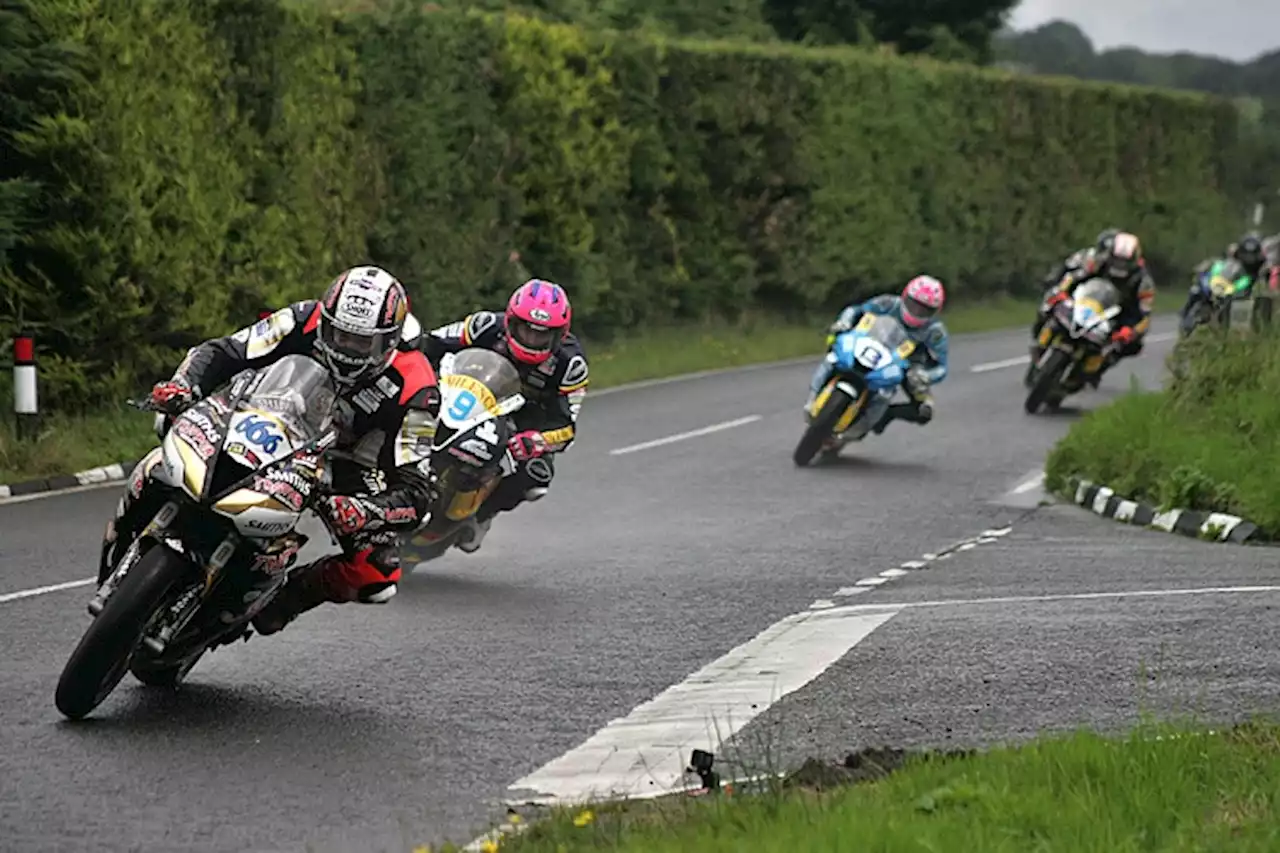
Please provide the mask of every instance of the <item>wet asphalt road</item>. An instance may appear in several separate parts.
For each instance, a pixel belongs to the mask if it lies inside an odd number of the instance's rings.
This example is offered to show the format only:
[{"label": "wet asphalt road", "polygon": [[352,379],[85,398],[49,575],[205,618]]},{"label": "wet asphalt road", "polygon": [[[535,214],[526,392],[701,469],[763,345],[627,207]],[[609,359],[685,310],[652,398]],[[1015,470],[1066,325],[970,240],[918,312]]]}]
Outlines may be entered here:
[{"label": "wet asphalt road", "polygon": [[[144,689],[130,678],[82,725],[63,723],[51,700],[59,671],[87,623],[88,586],[0,604],[0,849],[7,851],[198,851],[401,850],[447,838],[465,842],[481,830],[510,783],[576,745],[596,730],[785,616],[856,580],[989,527],[1014,523],[1010,536],[888,583],[858,599],[859,604],[1270,583],[1280,576],[1270,550],[1213,545],[1122,527],[1069,507],[1017,508],[1001,497],[1036,469],[1071,418],[1022,415],[1021,366],[972,373],[971,368],[1025,353],[1022,334],[995,333],[955,339],[952,376],[937,389],[938,417],[925,429],[901,423],[827,467],[797,471],[791,463],[810,366],[784,366],[686,381],[587,399],[580,442],[562,461],[551,497],[498,520],[481,553],[448,557],[414,573],[388,607],[325,606],[275,636],[221,649],[201,662],[179,694]],[[883,743],[982,743],[1027,735],[1044,727],[1124,724],[1143,706],[1235,715],[1280,699],[1273,592],[1249,595],[951,604],[905,609],[810,685],[786,698],[740,734],[739,742],[767,740],[786,760]],[[89,577],[117,488],[0,507],[0,594]],[[1087,408],[1108,400],[1135,375],[1155,387],[1170,343],[1160,342],[1077,401]],[[715,433],[616,456],[608,451],[752,415],[760,419]]]}]

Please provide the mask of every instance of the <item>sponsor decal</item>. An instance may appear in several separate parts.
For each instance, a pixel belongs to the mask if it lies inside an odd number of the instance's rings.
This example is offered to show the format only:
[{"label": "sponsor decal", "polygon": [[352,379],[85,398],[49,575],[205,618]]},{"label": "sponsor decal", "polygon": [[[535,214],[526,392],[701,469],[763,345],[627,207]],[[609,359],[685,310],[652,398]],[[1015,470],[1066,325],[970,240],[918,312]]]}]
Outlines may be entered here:
[{"label": "sponsor decal", "polygon": [[172,427],[178,436],[194,447],[202,460],[207,460],[215,454],[216,448],[210,440],[198,426],[184,418],[179,418]]},{"label": "sponsor decal", "polygon": [[274,497],[294,512],[301,512],[306,499],[293,484],[282,480],[268,479],[260,477],[254,480],[253,490]]}]

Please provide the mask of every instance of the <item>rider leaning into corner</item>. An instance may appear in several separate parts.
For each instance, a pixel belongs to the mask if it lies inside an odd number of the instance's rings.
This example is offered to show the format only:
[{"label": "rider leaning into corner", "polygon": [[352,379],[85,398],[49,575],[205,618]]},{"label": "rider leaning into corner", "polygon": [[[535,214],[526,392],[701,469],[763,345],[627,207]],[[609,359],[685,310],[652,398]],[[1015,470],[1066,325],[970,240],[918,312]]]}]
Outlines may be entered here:
[{"label": "rider leaning into corner", "polygon": [[[263,368],[288,355],[306,354],[325,364],[337,385],[339,438],[328,454],[334,495],[322,499],[313,509],[328,518],[343,550],[294,571],[280,593],[252,619],[260,634],[278,632],[296,616],[325,602],[384,603],[394,596],[401,573],[397,534],[420,526],[430,500],[429,461],[440,401],[435,374],[416,344],[422,327],[408,312],[408,298],[402,283],[385,270],[373,266],[351,268],[332,281],[322,299],[296,302],[229,336],[210,340],[190,350],[171,379],[156,384],[150,398],[159,409],[173,414],[221,386],[243,370]],[[146,469],[155,462],[148,457],[139,463],[103,545],[104,565],[114,544],[125,548],[154,511],[137,503]]]},{"label": "rider leaning into corner", "polygon": [[[828,347],[834,341],[835,336],[854,327],[864,314],[888,315],[900,321],[911,339],[918,344],[911,357],[913,362],[902,385],[910,398],[909,402],[890,405],[873,430],[878,435],[896,418],[922,425],[928,423],[933,417],[933,404],[928,387],[944,380],[948,374],[949,336],[940,316],[945,300],[945,290],[941,282],[929,275],[921,275],[908,282],[900,295],[882,294],[863,302],[846,306],[828,329]],[[810,407],[830,376],[831,363],[824,358],[814,373],[804,408],[806,420],[811,418]]]},{"label": "rider leaning into corner", "polygon": [[437,370],[444,355],[472,347],[490,350],[510,358],[521,377],[526,404],[513,415],[518,431],[510,440],[509,448],[519,467],[499,485],[480,508],[454,544],[469,554],[478,550],[497,513],[512,510],[524,501],[541,499],[547,492],[554,474],[554,456],[566,450],[575,440],[578,417],[588,384],[588,362],[579,340],[570,331],[572,308],[563,286],[533,277],[513,291],[504,312],[480,311],[434,330],[424,337],[422,348]]},{"label": "rider leaning into corner", "polygon": [[1087,276],[1095,272],[1111,249],[1116,236],[1121,233],[1121,229],[1109,227],[1098,234],[1094,244],[1077,250],[1055,266],[1041,284],[1042,289],[1046,294],[1060,283],[1070,273],[1083,273]]},{"label": "rider leaning into corner", "polygon": [[[1260,279],[1264,278],[1268,260],[1263,242],[1257,235],[1250,233],[1230,245],[1224,258],[1238,262],[1245,273],[1255,285]],[[1201,285],[1201,277],[1213,267],[1214,263],[1223,258],[1210,258],[1203,261],[1194,268],[1192,284],[1189,289],[1187,300],[1179,313],[1184,330],[1189,331],[1192,320],[1191,313],[1199,303],[1207,298]]]},{"label": "rider leaning into corner", "polygon": [[1094,254],[1085,265],[1068,271],[1052,292],[1048,294],[1037,313],[1037,318],[1032,328],[1031,363],[1027,376],[1028,384],[1032,379],[1032,371],[1043,354],[1038,338],[1053,306],[1068,298],[1079,284],[1093,278],[1109,280],[1119,290],[1121,311],[1116,318],[1117,326],[1111,340],[1119,345],[1109,350],[1102,367],[1088,382],[1096,388],[1103,374],[1124,357],[1136,356],[1142,351],[1144,339],[1150,328],[1150,315],[1155,294],[1155,283],[1146,268],[1139,238],[1128,232],[1119,232],[1110,238],[1105,249]]}]

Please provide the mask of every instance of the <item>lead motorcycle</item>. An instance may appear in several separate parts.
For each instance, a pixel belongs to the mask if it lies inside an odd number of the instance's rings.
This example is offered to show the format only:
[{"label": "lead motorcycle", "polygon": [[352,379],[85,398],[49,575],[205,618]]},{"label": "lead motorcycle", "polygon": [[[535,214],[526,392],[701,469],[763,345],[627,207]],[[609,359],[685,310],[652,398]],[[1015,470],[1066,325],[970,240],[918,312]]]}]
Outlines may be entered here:
[{"label": "lead motorcycle", "polygon": [[1026,383],[1030,389],[1024,403],[1025,412],[1035,414],[1043,404],[1056,410],[1066,397],[1081,390],[1087,381],[1102,368],[1106,356],[1114,345],[1110,339],[1115,318],[1122,310],[1119,290],[1108,279],[1094,278],[1081,284],[1064,300],[1055,305],[1040,333],[1039,343],[1043,350],[1039,360],[1028,368]]},{"label": "lead motorcycle", "polygon": [[793,452],[793,463],[805,467],[819,452],[834,453],[850,441],[861,440],[881,418],[911,367],[909,359],[916,346],[898,321],[890,316],[867,313],[861,318],[855,327],[835,336],[826,358],[833,368],[831,376],[809,407],[810,422]]},{"label": "lead motorcycle", "polygon": [[508,442],[517,430],[512,416],[526,404],[519,373],[507,358],[485,348],[468,348],[441,358],[439,385],[441,393],[440,415],[431,453],[433,496],[427,521],[411,535],[402,550],[409,561],[424,562],[442,557],[469,527],[468,522],[505,477],[515,472],[517,466],[509,451]]},{"label": "lead motorcycle", "polygon": [[[151,519],[128,547],[104,549],[98,589],[87,607],[93,619],[64,667],[56,689],[55,704],[67,718],[81,719],[102,703],[129,670],[145,685],[177,685],[207,651],[250,635],[249,622],[281,589],[307,537],[295,530],[301,516],[328,490],[324,453],[337,438],[334,422],[336,391],[328,370],[306,355],[291,355],[262,370],[241,371],[223,390],[198,402],[174,418],[161,443],[143,459],[128,487]],[[137,408],[156,411],[146,400]]]}]

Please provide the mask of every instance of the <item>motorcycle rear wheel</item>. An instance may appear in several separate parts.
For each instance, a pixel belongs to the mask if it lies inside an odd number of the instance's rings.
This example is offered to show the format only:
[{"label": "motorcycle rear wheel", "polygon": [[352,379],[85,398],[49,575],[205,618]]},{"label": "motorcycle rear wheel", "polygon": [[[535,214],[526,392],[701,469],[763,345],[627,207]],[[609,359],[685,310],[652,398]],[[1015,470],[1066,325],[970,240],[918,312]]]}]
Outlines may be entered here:
[{"label": "motorcycle rear wheel", "polygon": [[793,462],[800,467],[808,465],[817,454],[848,407],[854,403],[854,399],[838,388],[833,388],[821,410],[814,416],[793,452]]},{"label": "motorcycle rear wheel", "polygon": [[56,688],[55,703],[61,713],[73,721],[83,718],[105,700],[128,671],[130,661],[154,615],[178,593],[186,570],[185,561],[162,544],[150,549],[125,576],[86,631],[65,665]]}]

